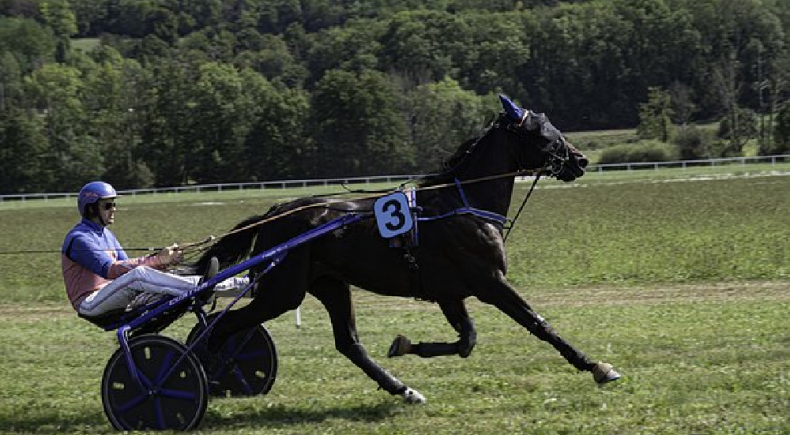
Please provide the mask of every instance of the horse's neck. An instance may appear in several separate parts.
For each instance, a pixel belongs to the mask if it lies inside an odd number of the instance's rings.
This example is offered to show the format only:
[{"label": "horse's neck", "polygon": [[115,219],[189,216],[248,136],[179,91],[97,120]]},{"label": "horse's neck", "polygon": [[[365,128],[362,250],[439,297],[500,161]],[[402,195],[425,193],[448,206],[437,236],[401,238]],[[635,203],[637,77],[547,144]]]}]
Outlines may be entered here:
[{"label": "horse's neck", "polygon": [[469,206],[506,216],[510,205],[514,183],[514,173],[518,168],[514,153],[507,149],[507,144],[501,132],[491,132],[476,145],[472,153],[453,175],[460,183]]}]

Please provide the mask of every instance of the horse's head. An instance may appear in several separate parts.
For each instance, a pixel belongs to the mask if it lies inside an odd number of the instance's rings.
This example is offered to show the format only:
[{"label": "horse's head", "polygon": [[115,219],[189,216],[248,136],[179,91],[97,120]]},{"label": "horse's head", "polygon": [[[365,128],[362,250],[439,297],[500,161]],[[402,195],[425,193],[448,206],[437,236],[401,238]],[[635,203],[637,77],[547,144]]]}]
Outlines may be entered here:
[{"label": "horse's head", "polygon": [[551,124],[545,114],[539,114],[525,109],[521,109],[504,96],[500,95],[500,99],[505,112],[500,116],[499,121],[508,130],[519,137],[524,146],[520,146],[523,157],[520,163],[523,169],[544,169],[544,172],[563,181],[572,181],[584,174],[584,169],[588,163],[588,158],[567,141],[560,131]]}]

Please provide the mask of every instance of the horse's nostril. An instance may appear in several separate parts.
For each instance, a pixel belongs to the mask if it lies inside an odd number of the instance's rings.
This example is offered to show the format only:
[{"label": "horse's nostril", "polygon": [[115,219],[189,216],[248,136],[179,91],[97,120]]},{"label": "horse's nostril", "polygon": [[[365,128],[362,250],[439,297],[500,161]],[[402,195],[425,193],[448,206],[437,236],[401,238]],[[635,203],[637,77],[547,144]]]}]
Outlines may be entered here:
[{"label": "horse's nostril", "polygon": [[579,167],[583,169],[587,167],[589,162],[589,160],[583,155],[581,155],[578,159],[578,163]]}]

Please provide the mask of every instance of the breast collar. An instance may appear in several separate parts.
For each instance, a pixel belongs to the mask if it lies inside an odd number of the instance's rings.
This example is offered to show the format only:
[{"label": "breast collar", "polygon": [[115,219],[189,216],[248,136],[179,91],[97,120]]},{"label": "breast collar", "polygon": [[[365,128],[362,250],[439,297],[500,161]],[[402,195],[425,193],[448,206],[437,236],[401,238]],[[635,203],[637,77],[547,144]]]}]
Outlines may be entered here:
[{"label": "breast collar", "polygon": [[417,221],[432,221],[458,215],[469,214],[476,216],[502,226],[508,221],[506,217],[496,213],[472,207],[469,203],[462,186],[461,182],[456,178],[454,180],[457,191],[462,202],[463,206],[438,215],[426,216],[422,214],[423,210],[416,202],[416,190],[412,188],[406,191],[406,194],[409,202],[409,206],[415,211],[415,217]]}]

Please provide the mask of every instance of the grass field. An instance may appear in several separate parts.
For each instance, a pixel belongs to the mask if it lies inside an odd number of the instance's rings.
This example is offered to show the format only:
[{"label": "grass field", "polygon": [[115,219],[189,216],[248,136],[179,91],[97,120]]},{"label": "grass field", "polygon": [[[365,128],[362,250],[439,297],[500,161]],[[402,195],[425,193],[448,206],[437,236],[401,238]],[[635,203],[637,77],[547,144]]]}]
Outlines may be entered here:
[{"label": "grass field", "polygon": [[[385,359],[387,347],[397,332],[419,341],[455,340],[435,305],[411,300],[387,299],[356,291],[359,332],[374,359],[429,398],[425,406],[409,406],[376,389],[376,385],[334,350],[328,318],[310,296],[302,307],[304,327],[297,331],[290,315],[267,324],[278,344],[280,371],[272,393],[258,398],[212,400],[200,432],[215,434],[275,433],[280,434],[520,433],[543,434],[790,434],[790,322],[790,177],[777,175],[671,175],[656,179],[636,173],[618,179],[596,179],[593,173],[571,185],[545,183],[534,195],[508,242],[511,280],[522,294],[564,337],[593,357],[613,363],[626,377],[617,383],[599,389],[587,374],[579,374],[554,351],[495,310],[472,300],[469,305],[479,331],[479,343],[470,359]],[[63,296],[58,253],[9,254],[21,250],[58,250],[62,237],[76,219],[72,200],[0,204],[0,316],[4,324],[0,332],[0,433],[111,433],[102,409],[99,388],[104,364],[117,347],[112,336],[76,317]],[[123,197],[114,231],[127,247],[194,241],[226,231],[231,225],[289,195],[304,194],[296,191],[241,192]],[[184,317],[165,334],[183,340],[194,321]],[[526,182],[514,195],[519,200],[527,189]]]}]

